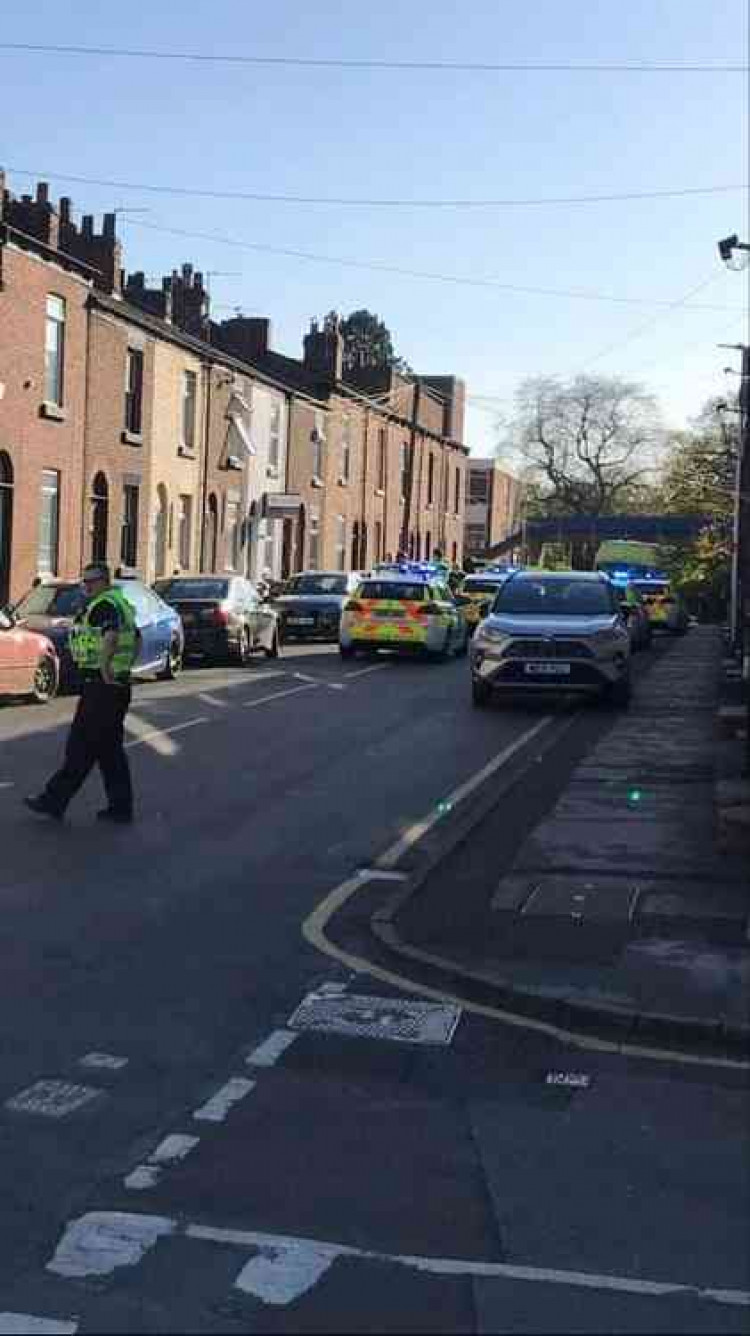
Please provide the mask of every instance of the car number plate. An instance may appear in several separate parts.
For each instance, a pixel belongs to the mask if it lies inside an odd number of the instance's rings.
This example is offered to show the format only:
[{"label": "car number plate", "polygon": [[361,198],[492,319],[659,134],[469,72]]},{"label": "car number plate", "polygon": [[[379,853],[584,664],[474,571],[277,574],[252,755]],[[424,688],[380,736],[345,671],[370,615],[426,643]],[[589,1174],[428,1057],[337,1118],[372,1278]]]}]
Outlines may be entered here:
[{"label": "car number plate", "polygon": [[305,626],[314,625],[315,618],[307,616],[289,616],[286,621],[291,625]]},{"label": "car number plate", "polygon": [[196,617],[194,613],[182,613],[182,621],[185,626],[194,624],[196,620]]},{"label": "car number plate", "polygon": [[542,662],[540,663],[527,663],[524,667],[525,674],[531,676],[570,676],[571,665],[567,663],[549,662],[551,663]]}]

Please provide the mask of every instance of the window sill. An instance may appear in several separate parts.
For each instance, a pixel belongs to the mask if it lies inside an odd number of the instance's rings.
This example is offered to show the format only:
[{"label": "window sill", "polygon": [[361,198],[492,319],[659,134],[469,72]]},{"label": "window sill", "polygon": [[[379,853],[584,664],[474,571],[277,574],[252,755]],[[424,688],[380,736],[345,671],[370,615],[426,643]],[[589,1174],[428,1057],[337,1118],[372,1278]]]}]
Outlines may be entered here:
[{"label": "window sill", "polygon": [[41,417],[49,420],[62,422],[66,420],[66,413],[64,408],[60,405],[47,401],[43,401],[40,406],[39,413]]},{"label": "window sill", "polygon": [[143,439],[142,434],[129,431],[125,428],[121,433],[121,442],[134,446],[143,446]]},{"label": "window sill", "polygon": [[338,480],[338,486],[345,488],[349,486],[349,482],[346,478],[340,477]]},{"label": "window sill", "polygon": [[315,488],[323,488],[325,484],[320,477],[314,476],[311,480],[311,486]]},{"label": "window sill", "polygon": [[279,477],[279,472],[277,466],[268,466],[266,470],[266,477],[275,481],[278,481]]},{"label": "window sill", "polygon": [[179,457],[191,460],[195,460],[197,458],[194,450],[184,445],[180,445],[177,452]]},{"label": "window sill", "polygon": [[385,490],[382,488],[375,488],[375,496],[382,498],[385,496]]}]

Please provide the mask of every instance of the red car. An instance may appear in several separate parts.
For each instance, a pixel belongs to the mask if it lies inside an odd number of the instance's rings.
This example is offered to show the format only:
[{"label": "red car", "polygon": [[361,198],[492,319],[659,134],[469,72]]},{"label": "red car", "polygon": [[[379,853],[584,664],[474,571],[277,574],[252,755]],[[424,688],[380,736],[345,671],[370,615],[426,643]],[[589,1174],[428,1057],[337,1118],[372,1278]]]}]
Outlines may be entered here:
[{"label": "red car", "polygon": [[10,613],[0,610],[0,696],[26,696],[41,704],[53,699],[57,693],[59,678],[59,661],[53,645],[45,636],[20,628]]}]

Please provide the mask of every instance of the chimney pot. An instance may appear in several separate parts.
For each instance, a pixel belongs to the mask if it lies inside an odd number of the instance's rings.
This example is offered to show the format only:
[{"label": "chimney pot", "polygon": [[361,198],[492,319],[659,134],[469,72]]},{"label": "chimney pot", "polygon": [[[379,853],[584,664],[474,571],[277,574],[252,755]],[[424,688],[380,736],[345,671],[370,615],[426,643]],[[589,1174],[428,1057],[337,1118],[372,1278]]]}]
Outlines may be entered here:
[{"label": "chimney pot", "polygon": [[49,185],[45,182],[38,182],[36,190],[36,202],[40,204],[47,204],[49,201]]},{"label": "chimney pot", "polygon": [[103,236],[109,240],[114,240],[116,232],[116,214],[112,212],[104,214],[103,221]]},{"label": "chimney pot", "polygon": [[59,204],[59,216],[61,224],[66,226],[70,225],[72,204],[70,197],[61,197]]},{"label": "chimney pot", "polygon": [[94,230],[94,222],[93,215],[85,215],[82,219],[81,231],[83,237],[87,240],[93,240]]}]

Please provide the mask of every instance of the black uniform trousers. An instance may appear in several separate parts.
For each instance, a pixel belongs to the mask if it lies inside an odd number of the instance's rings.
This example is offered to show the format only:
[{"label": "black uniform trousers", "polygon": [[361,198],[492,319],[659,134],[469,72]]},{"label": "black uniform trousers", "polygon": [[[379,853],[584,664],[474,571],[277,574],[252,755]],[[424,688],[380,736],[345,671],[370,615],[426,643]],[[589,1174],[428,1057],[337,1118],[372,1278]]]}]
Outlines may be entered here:
[{"label": "black uniform trousers", "polygon": [[43,795],[49,806],[62,813],[85,781],[94,765],[98,764],[101,771],[109,809],[121,816],[132,816],[133,800],[130,770],[124,747],[124,722],[131,700],[130,686],[124,685],[109,685],[99,677],[85,681],[67,741],[63,767],[49,780]]}]

